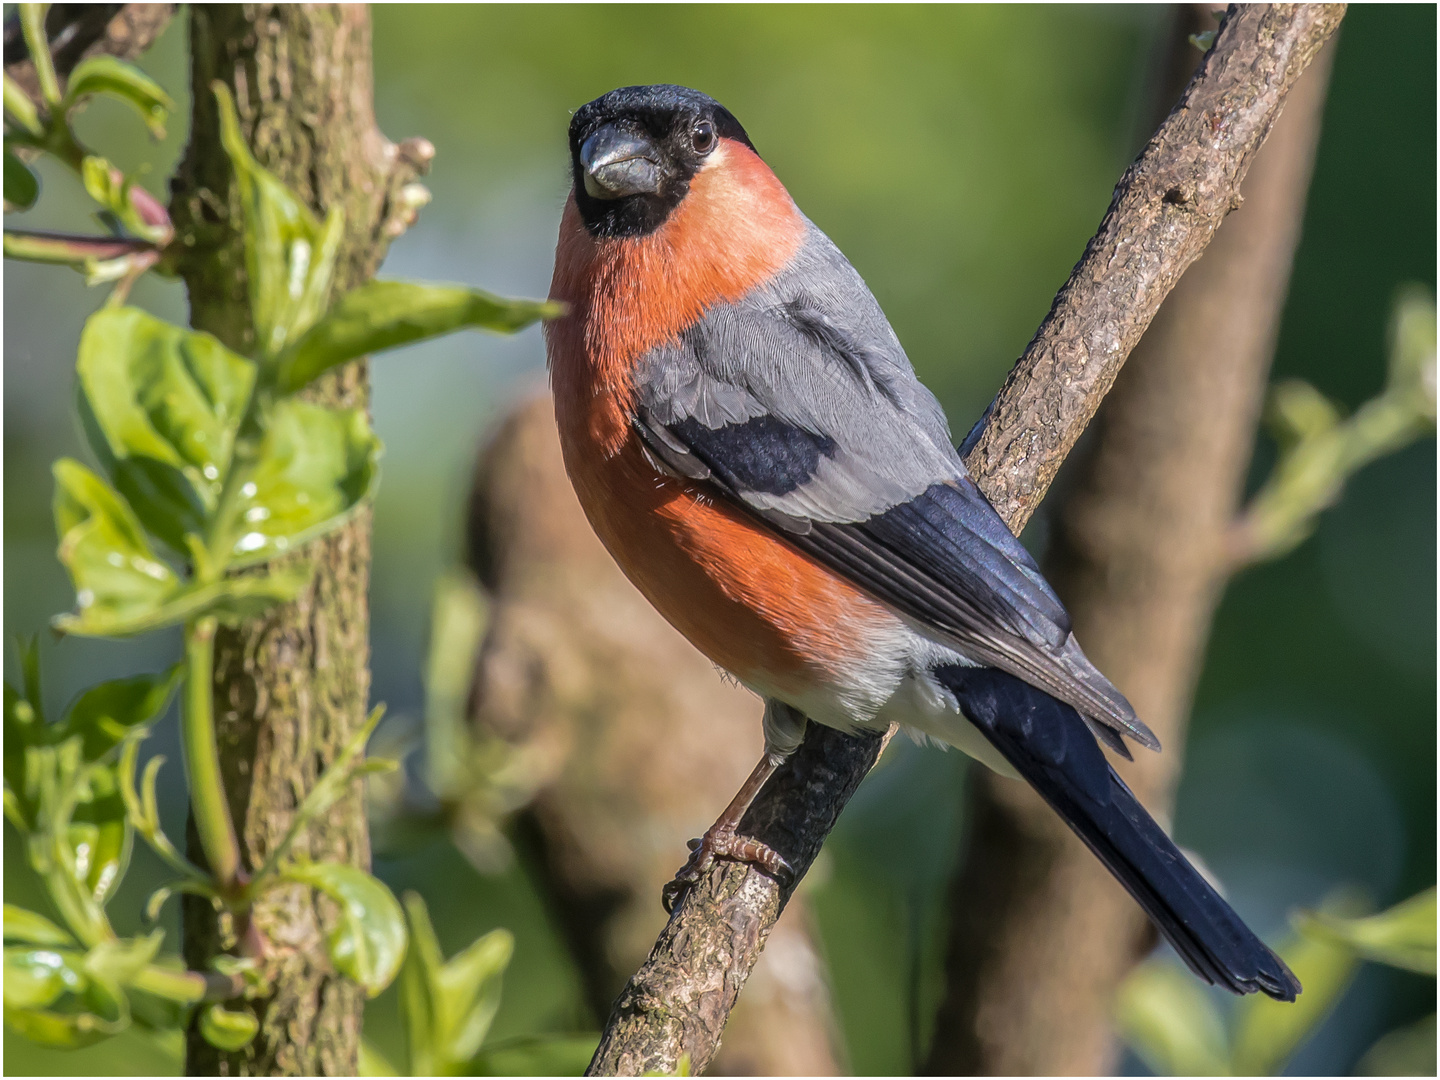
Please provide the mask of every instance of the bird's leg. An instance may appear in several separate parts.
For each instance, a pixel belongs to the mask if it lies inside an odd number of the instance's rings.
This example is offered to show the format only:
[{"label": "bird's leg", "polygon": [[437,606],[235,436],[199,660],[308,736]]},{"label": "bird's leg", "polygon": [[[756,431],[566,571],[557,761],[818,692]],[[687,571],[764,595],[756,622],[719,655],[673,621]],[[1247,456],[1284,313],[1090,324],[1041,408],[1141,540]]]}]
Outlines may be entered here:
[{"label": "bird's leg", "polygon": [[762,787],[784,760],[784,755],[767,752],[762,758],[725,810],[703,837],[689,841],[692,856],[662,892],[662,901],[667,912],[672,912],[679,899],[713,864],[716,858],[725,858],[757,866],[773,877],[788,873],[790,867],[778,853],[758,840],[737,835],[737,828],[744,814]]}]

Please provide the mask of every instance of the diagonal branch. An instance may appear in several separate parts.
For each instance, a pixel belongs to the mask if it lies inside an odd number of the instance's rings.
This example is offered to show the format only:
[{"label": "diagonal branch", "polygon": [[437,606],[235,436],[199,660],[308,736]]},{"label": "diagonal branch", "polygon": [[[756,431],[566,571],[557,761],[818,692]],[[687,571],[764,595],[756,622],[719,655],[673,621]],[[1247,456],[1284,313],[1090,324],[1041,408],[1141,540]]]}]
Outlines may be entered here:
[{"label": "diagonal branch", "polygon": [[[1047,316],[990,408],[962,447],[969,470],[1013,531],[1020,532],[1169,291],[1204,249],[1229,210],[1238,205],[1240,183],[1280,112],[1289,89],[1339,24],[1346,8],[1338,5],[1231,5],[1214,45],[1178,104],[1118,183],[1109,210]],[[715,1052],[727,1017],[790,891],[747,865],[722,862],[680,901],[647,960],[618,997],[589,1072],[594,1075],[674,1074],[685,1057],[692,1073],[702,1072]],[[845,805],[884,747],[880,734],[848,736],[812,724],[801,747],[761,792],[740,829],[772,846],[803,876]]]}]

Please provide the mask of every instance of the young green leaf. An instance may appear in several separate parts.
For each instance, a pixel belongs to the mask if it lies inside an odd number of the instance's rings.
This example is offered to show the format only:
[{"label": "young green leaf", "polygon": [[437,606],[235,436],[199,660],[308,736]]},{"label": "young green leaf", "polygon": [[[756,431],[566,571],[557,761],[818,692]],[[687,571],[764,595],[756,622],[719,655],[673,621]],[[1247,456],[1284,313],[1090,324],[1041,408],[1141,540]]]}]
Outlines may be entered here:
[{"label": "young green leaf", "polygon": [[120,985],[128,984],[135,975],[154,961],[163,942],[164,929],[157,929],[148,935],[134,938],[105,941],[93,947],[86,955],[84,962],[85,972],[92,978]]},{"label": "young green leaf", "polygon": [[74,879],[85,887],[96,904],[102,906],[117,887],[127,868],[133,844],[133,831],[128,820],[125,803],[118,787],[113,768],[98,768],[92,773],[89,784],[91,797],[77,805],[68,833],[69,844],[74,856]]},{"label": "young green leaf", "polygon": [[43,1009],[54,1003],[66,992],[81,992],[87,981],[83,971],[83,955],[70,949],[38,948],[27,946],[7,946],[4,950],[4,972],[3,991],[5,1008]]},{"label": "young green leaf", "polygon": [[159,719],[167,707],[184,674],[183,665],[178,663],[165,671],[103,682],[84,690],[69,708],[62,723],[64,733],[82,735],[85,760],[95,761],[128,735]]},{"label": "young green leaf", "polygon": [[57,627],[71,632],[110,634],[150,618],[180,588],[174,571],[154,554],[133,511],[103,480],[77,461],[63,457],[52,466],[57,485],[53,504],[59,543],[58,556],[69,572],[77,592],[78,615],[57,618]]},{"label": "young green leaf", "polygon": [[371,430],[363,409],[333,409],[292,399],[282,399],[271,409],[256,462],[245,471],[230,521],[222,526],[230,540],[230,555],[237,566],[267,561],[339,526],[372,494],[376,483],[381,444]]},{"label": "young green leaf", "polygon": [[73,948],[75,944],[73,936],[43,916],[12,904],[6,903],[3,908],[3,934],[5,942],[18,942],[33,945]]},{"label": "young green leaf", "polygon": [[1320,912],[1302,916],[1298,928],[1308,936],[1347,945],[1365,959],[1429,975],[1436,975],[1437,933],[1437,890],[1433,887],[1383,912],[1363,918],[1345,918]]},{"label": "young green leaf", "polygon": [[1226,1035],[1222,1018],[1206,991],[1189,973],[1164,960],[1150,960],[1137,967],[1121,985],[1116,1001],[1116,1022],[1124,1039],[1157,1075],[1185,1076],[1196,1075],[1229,1075]]},{"label": "young green leaf", "polygon": [[328,305],[333,268],[344,225],[343,210],[333,206],[323,223],[279,180],[255,160],[244,139],[230,94],[222,82],[211,84],[219,107],[222,143],[233,165],[242,208],[246,265],[252,313],[259,355],[266,360],[274,357],[315,323]]},{"label": "young green leaf", "polygon": [[375,997],[393,980],[405,956],[407,935],[403,916],[399,905],[387,887],[377,879],[357,867],[335,863],[308,863],[287,868],[282,877],[315,888],[332,898],[340,906],[340,919],[328,942],[331,959],[338,970],[358,983],[371,998]]},{"label": "young green leaf", "polygon": [[[80,392],[96,431],[104,438],[93,447],[103,460],[148,459],[180,471],[203,506],[213,509],[232,456],[236,431],[245,411],[255,378],[255,365],[228,350],[213,336],[173,326],[135,307],[103,308],[88,319],[82,333],[77,364]],[[184,522],[193,514],[193,504],[174,503],[178,482],[171,473],[161,477],[152,472],[127,476],[127,483],[138,491],[148,491],[164,513]]]},{"label": "young green leaf", "polygon": [[563,307],[550,302],[504,299],[470,287],[373,280],[341,296],[321,320],[314,325],[279,357],[279,387],[283,393],[294,392],[330,368],[365,355],[469,327],[511,334],[541,319],[560,316]]},{"label": "young green leaf", "polygon": [[442,1044],[443,1040],[438,1025],[438,974],[445,961],[423,900],[416,892],[406,892],[404,900],[408,920],[410,944],[401,977],[400,992],[400,1009],[405,1031],[409,1076],[439,1075],[445,1062]]},{"label": "young green leaf", "polygon": [[242,1049],[250,1043],[258,1032],[259,1026],[257,1018],[247,1010],[229,1010],[216,1003],[202,1008],[198,1020],[199,1028],[203,1038],[213,1046],[221,1050],[233,1052]]},{"label": "young green leaf", "polygon": [[29,209],[37,200],[39,193],[39,182],[37,177],[21,159],[6,148],[4,152],[3,194],[7,211]]},{"label": "young green leaf", "polygon": [[111,56],[99,55],[84,59],[70,74],[62,109],[67,111],[85,97],[100,94],[115,97],[131,105],[139,114],[153,136],[158,139],[164,137],[167,115],[175,109],[175,104],[159,84],[134,65]]}]

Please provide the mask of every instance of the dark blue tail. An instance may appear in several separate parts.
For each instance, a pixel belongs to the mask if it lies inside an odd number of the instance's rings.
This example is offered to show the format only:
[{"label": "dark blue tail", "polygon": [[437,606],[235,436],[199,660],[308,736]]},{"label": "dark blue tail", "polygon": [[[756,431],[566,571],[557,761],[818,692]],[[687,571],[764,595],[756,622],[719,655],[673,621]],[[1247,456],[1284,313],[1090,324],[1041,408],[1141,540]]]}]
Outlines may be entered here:
[{"label": "dark blue tail", "polygon": [[956,694],[962,710],[1019,773],[1049,803],[1127,889],[1196,974],[1241,995],[1261,991],[1276,999],[1293,1001],[1302,988],[1286,964],[1263,943],[1192,866],[1109,765],[1096,740],[1076,710],[1017,678],[995,669],[956,667],[939,668],[935,676]]}]

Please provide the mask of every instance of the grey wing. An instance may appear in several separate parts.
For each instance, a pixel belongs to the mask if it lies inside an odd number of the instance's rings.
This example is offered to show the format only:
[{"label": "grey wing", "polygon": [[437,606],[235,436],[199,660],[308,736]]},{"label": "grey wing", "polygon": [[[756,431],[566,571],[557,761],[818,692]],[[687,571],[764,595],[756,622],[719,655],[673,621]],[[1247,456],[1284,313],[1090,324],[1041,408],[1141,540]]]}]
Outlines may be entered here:
[{"label": "grey wing", "polygon": [[942,635],[973,660],[1008,671],[1074,705],[1108,743],[1124,752],[1116,730],[1158,749],[1158,743],[1116,689],[1083,656],[1071,633],[1069,616],[1032,559],[965,473],[938,402],[917,378],[873,296],[834,245],[812,226],[807,244],[783,272],[738,303],[712,308],[673,346],[655,350],[642,364],[636,426],[658,464],[679,475],[708,484],[775,528],[791,543],[896,609]]}]

